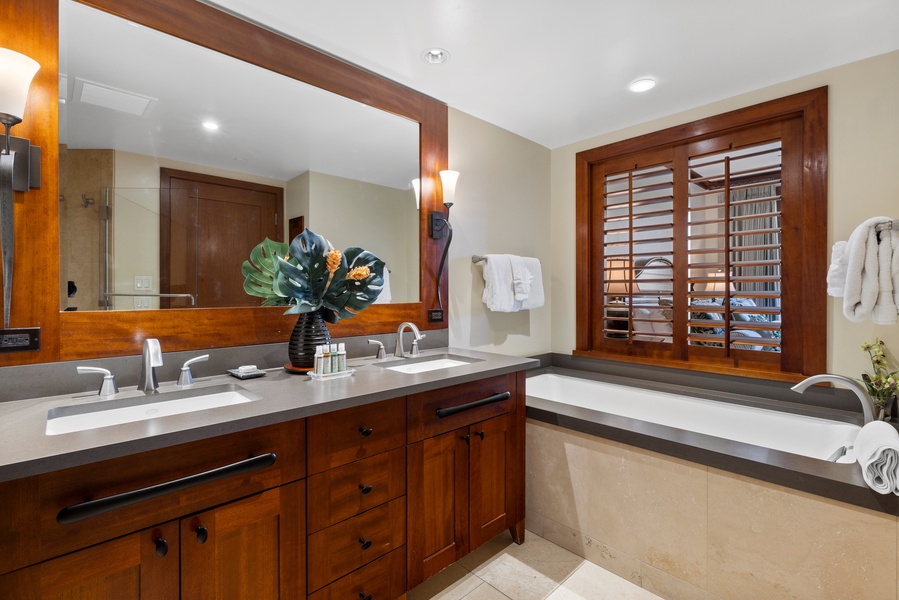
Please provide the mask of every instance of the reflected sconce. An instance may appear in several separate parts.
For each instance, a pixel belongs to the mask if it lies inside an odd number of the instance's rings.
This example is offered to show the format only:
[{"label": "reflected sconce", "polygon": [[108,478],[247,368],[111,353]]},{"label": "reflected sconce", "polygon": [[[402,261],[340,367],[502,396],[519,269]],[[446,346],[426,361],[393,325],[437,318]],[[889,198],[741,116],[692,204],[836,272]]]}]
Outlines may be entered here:
[{"label": "reflected sconce", "polygon": [[725,295],[725,291],[735,292],[736,290],[732,282],[725,286],[724,273],[720,271],[714,273],[710,273],[709,276],[713,280],[706,284],[705,291],[715,293],[722,296]]},{"label": "reflected sconce", "polygon": [[411,184],[414,191],[415,202],[416,206],[416,210],[420,210],[421,185],[421,180],[418,178],[412,180]]},{"label": "reflected sconce", "polygon": [[623,302],[623,297],[629,295],[632,270],[630,261],[623,259],[609,259],[606,263],[606,293],[611,297],[611,302]]},{"label": "reflected sconce", "polygon": [[440,312],[440,318],[433,320],[443,321],[443,309],[440,284],[448,250],[452,240],[452,227],[449,220],[449,212],[454,203],[456,183],[459,176],[459,171],[444,170],[439,172],[441,181],[443,194],[443,205],[446,209],[446,214],[442,211],[433,211],[429,213],[428,227],[429,235],[432,239],[441,239],[446,237],[446,241],[436,275],[438,308]]},{"label": "reflected sconce", "polygon": [[5,129],[3,145],[0,149],[0,245],[3,275],[4,313],[3,329],[9,328],[14,242],[14,191],[27,192],[30,188],[40,188],[40,148],[31,146],[29,139],[10,137],[10,128],[22,121],[31,81],[40,67],[33,59],[12,50],[0,48],[0,121]]}]

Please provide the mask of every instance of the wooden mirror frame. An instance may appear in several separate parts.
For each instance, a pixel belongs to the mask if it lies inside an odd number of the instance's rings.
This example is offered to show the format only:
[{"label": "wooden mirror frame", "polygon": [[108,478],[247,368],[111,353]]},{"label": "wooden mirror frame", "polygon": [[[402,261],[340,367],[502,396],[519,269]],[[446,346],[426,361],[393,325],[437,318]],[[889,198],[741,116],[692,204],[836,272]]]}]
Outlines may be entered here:
[{"label": "wooden mirror frame", "polygon": [[[12,304],[14,327],[41,326],[41,352],[0,354],[0,366],[139,354],[143,338],[159,338],[166,352],[287,342],[297,316],[284,314],[284,307],[266,307],[105,312],[59,312],[57,287],[59,274],[59,226],[56,202],[58,195],[58,117],[55,86],[58,78],[58,0],[12,0],[10,9],[19,25],[7,34],[0,35],[0,45],[34,56],[43,67],[32,88],[25,120],[13,134],[30,138],[44,147],[44,190],[16,195],[17,205],[36,201],[40,204],[17,212],[16,287]],[[442,245],[427,235],[426,214],[443,208],[438,192],[439,171],[447,168],[448,114],[446,105],[422,94],[199,2],[180,0],[74,0],[83,4],[420,123],[421,215],[419,224],[420,256],[419,302],[373,305],[355,317],[329,326],[333,338],[391,332],[403,321],[413,321],[422,329],[446,329],[448,322],[427,323],[427,309],[436,307],[435,273]],[[447,299],[448,277],[444,274],[441,282]],[[36,233],[39,218],[45,230]]]}]

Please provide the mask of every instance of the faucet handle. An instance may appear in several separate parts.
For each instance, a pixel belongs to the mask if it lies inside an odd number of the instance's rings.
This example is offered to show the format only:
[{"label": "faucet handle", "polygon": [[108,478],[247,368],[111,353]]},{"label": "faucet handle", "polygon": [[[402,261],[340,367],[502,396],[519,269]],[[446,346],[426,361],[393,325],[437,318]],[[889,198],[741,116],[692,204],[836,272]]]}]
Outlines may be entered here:
[{"label": "faucet handle", "polygon": [[383,343],[377,340],[373,340],[369,339],[367,344],[377,344],[378,346],[376,355],[376,359],[382,359],[386,357],[386,352]]},{"label": "faucet handle", "polygon": [[96,367],[78,366],[76,367],[78,374],[99,373],[105,375],[104,376],[98,395],[102,397],[109,397],[118,393],[117,385],[113,374],[107,369]]},{"label": "faucet handle", "polygon": [[421,334],[413,340],[411,350],[411,356],[416,357],[420,355],[420,352],[418,342],[422,339],[426,337],[426,334]]},{"label": "faucet handle", "polygon": [[192,364],[208,360],[209,356],[208,353],[188,360],[182,366],[177,385],[180,386],[188,386],[193,384],[194,382],[190,368]]}]

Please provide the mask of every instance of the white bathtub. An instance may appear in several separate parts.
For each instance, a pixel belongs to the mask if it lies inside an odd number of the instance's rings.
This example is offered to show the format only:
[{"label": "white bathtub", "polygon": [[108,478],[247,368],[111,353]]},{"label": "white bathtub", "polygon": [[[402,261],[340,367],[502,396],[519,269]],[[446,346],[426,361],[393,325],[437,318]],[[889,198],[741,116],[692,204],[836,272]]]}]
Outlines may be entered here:
[{"label": "white bathtub", "polygon": [[[852,445],[860,430],[859,426],[842,422],[650,390],[556,374],[542,374],[526,379],[527,405],[552,410],[551,406],[540,400],[579,407],[772,449],[828,461],[841,448]],[[850,450],[837,462],[854,462],[854,455]]]}]

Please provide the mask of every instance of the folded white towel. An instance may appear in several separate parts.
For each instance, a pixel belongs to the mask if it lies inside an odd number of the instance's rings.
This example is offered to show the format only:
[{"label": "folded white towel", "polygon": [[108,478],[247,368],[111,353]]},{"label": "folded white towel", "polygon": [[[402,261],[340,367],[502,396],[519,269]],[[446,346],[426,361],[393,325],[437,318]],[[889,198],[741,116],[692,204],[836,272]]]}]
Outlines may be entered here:
[{"label": "folded white towel", "polygon": [[846,277],[844,292],[843,313],[850,321],[860,322],[870,317],[880,297],[879,289],[880,285],[879,276],[880,264],[878,253],[877,233],[874,228],[877,224],[890,220],[885,217],[876,217],[867,220],[857,227],[851,235],[847,244]]},{"label": "folded white towel", "polygon": [[543,306],[545,301],[541,265],[538,259],[530,257],[523,257],[523,261],[526,268],[533,278],[530,284],[530,292],[527,298],[522,301],[522,310],[529,310],[539,308]]},{"label": "folded white towel", "polygon": [[854,451],[858,462],[862,469],[864,480],[872,489],[881,494],[893,493],[899,495],[899,434],[890,424],[880,421],[874,421],[864,426],[857,436],[854,445]]},{"label": "folded white towel", "polygon": [[845,292],[847,262],[848,256],[846,252],[847,241],[838,241],[832,246],[831,261],[827,276],[828,295],[835,297],[843,297]]},{"label": "folded white towel", "polygon": [[884,230],[877,234],[879,240],[877,253],[878,259],[878,290],[877,300],[872,310],[871,321],[876,324],[885,325],[893,325],[897,323],[897,314],[899,310],[894,299],[894,285],[891,271],[894,255],[899,249],[893,246],[892,230]]},{"label": "folded white towel", "polygon": [[516,255],[507,255],[510,261],[512,273],[514,299],[520,303],[529,297],[531,289],[531,284],[534,278],[533,274],[529,271],[525,265],[525,259]]},{"label": "folded white towel", "polygon": [[485,287],[482,297],[483,301],[492,312],[514,312],[520,310],[521,302],[515,300],[513,284],[513,276],[511,262],[508,255],[500,254],[487,254],[486,262],[483,266],[483,274],[485,282]]}]

